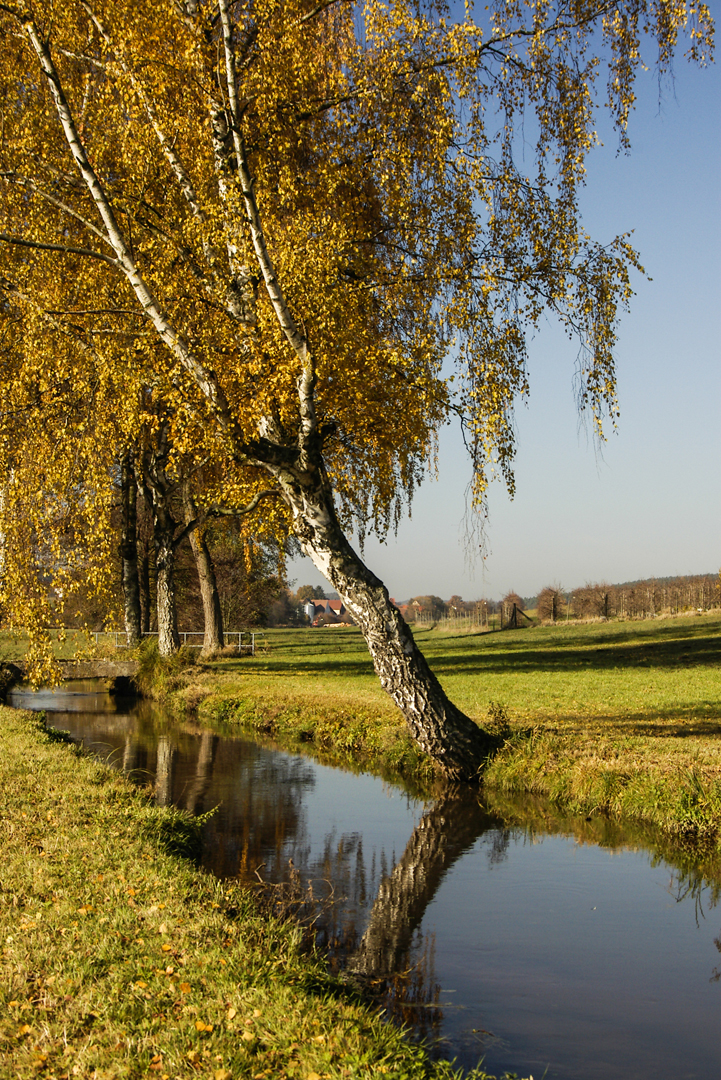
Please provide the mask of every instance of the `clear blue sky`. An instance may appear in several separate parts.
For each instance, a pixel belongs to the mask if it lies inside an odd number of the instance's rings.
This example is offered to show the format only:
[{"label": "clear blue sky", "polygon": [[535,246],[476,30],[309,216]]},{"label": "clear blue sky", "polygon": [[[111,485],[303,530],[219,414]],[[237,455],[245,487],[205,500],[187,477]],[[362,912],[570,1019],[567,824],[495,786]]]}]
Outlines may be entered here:
[{"label": "clear blue sky", "polygon": [[[643,577],[718,571],[721,561],[721,78],[718,64],[700,71],[681,59],[676,66],[674,87],[664,87],[661,103],[653,71],[643,74],[631,127],[631,156],[617,156],[613,135],[590,157],[583,221],[593,237],[604,242],[620,232],[634,230],[633,242],[652,281],[636,276],[631,312],[622,318],[617,356],[621,415],[617,434],[611,433],[599,456],[574,407],[573,378],[576,347],[550,322],[530,344],[531,400],[517,409],[517,495],[511,502],[501,482],[491,486],[486,557],[468,571],[464,549],[465,488],[471,476],[458,431],[447,427],[441,435],[439,481],[429,478],[415,498],[411,516],[385,544],[370,540],[364,558],[398,600],[424,593],[498,598],[512,588],[526,596],[555,581],[568,589],[592,580],[622,581]],[[289,569],[296,583],[325,584],[308,559],[299,559]],[[718,24],[721,20],[721,1],[709,4]]]}]

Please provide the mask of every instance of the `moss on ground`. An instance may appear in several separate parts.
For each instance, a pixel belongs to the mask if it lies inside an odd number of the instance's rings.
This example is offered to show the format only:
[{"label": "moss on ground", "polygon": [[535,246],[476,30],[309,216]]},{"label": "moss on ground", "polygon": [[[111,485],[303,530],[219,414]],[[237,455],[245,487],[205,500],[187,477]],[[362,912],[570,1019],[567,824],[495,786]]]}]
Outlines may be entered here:
[{"label": "moss on ground", "polygon": [[199,824],[180,812],[158,807],[119,774],[80,753],[59,734],[46,730],[40,717],[0,707],[0,815],[4,837],[0,912],[3,975],[0,990],[0,1071],[5,1077],[53,1080],[106,1080],[157,1077],[161,1080],[376,1078],[450,1078],[456,1074],[448,1062],[435,1062],[326,971],[323,958],[303,951],[300,929],[262,914],[255,899],[235,882],[221,882],[195,868]]}]

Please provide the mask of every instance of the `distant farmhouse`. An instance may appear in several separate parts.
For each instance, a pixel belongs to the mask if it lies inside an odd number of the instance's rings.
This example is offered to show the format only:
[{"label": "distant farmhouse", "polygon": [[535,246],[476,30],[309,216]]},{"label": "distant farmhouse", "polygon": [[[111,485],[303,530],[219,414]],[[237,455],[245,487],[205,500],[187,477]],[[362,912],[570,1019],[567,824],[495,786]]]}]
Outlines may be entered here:
[{"label": "distant farmhouse", "polygon": [[312,625],[320,616],[334,617],[340,619],[346,615],[346,609],[341,600],[313,599],[315,600],[308,600],[303,606],[303,611],[309,619]]}]

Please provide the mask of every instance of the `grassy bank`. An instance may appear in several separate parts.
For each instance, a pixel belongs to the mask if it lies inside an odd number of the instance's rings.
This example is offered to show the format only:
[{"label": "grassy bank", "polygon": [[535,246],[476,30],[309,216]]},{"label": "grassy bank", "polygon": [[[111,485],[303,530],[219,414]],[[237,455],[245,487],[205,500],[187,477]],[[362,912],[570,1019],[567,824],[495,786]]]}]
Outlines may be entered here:
[{"label": "grassy bank", "polygon": [[[452,699],[483,725],[498,714],[499,704],[509,717],[513,735],[488,768],[485,783],[502,791],[526,791],[551,798],[567,810],[642,819],[682,836],[721,842],[721,616],[717,614],[652,621],[542,627],[516,632],[452,634],[421,630],[416,638]],[[289,743],[303,741],[339,755],[367,755],[373,760],[428,779],[432,767],[413,747],[395,710],[379,686],[361,636],[356,629],[267,631],[264,650],[254,658],[222,658],[209,664],[190,664],[182,659],[155,675],[155,689],[177,709],[197,710],[201,719],[223,720],[248,729],[268,732]]]},{"label": "grassy bank", "polygon": [[4,835],[1,902],[3,979],[0,989],[0,1068],[2,1076],[105,1080],[116,1077],[201,1078],[260,1078],[450,1077],[456,1074],[448,1063],[436,1063],[326,974],[321,958],[302,954],[299,930],[261,915],[254,899],[233,883],[221,883],[196,870],[190,860],[199,832],[188,819],[156,806],[119,775],[46,732],[37,718],[0,707],[0,798]]}]

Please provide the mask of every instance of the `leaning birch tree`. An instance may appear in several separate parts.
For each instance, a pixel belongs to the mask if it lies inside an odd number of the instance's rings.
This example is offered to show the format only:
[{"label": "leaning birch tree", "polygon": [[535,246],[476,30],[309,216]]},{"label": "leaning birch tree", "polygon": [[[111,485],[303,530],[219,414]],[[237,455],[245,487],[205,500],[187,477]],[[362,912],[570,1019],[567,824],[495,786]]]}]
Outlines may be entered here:
[{"label": "leaning birch tree", "polygon": [[[499,0],[480,12],[419,0],[186,0],[140,5],[124,0],[68,0],[56,5],[1,0],[2,253],[31,303],[98,336],[108,324],[142,326],[126,359],[130,369],[160,347],[172,414],[212,434],[233,483],[284,502],[302,548],[337,590],[363,632],[380,680],[401,709],[415,739],[451,777],[475,777],[490,746],[489,738],[448,700],[380,581],[348,542],[349,529],[386,531],[397,519],[433,453],[436,431],[453,414],[461,417],[473,465],[475,503],[482,513],[487,478],[498,470],[513,491],[513,402],[526,392],[526,337],[544,312],[552,311],[579,342],[583,406],[597,422],[616,412],[613,351],[618,314],[631,296],[629,273],[638,260],[624,236],[602,245],[584,232],[578,200],[586,156],[596,141],[597,111],[607,105],[625,148],[636,73],[646,59],[666,74],[684,35],[691,60],[705,63],[713,44],[708,7],[693,0]],[[68,284],[67,306],[46,298],[48,277]],[[532,166],[518,167],[519,138],[536,138]],[[454,360],[457,379],[448,381],[443,364]]]}]

